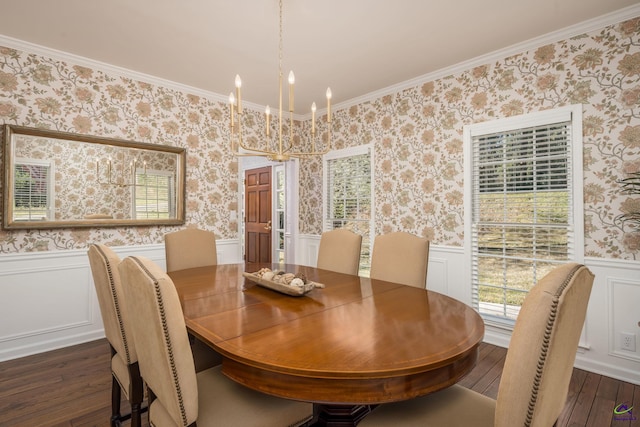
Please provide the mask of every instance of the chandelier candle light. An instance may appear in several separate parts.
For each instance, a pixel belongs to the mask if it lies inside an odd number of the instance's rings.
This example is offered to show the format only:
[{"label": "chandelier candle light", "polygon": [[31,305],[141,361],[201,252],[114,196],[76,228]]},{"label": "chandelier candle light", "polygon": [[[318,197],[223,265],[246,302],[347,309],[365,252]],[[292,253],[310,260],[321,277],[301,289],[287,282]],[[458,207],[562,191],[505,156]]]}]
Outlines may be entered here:
[{"label": "chandelier candle light", "polygon": [[[326,120],[327,124],[327,139],[323,150],[318,151],[316,147],[316,105],[314,101],[311,106],[311,151],[300,151],[294,150],[293,118],[294,108],[294,91],[295,77],[293,71],[288,74],[289,91],[288,95],[289,121],[289,133],[286,148],[283,133],[283,106],[282,39],[282,0],[279,1],[279,98],[277,144],[273,140],[271,133],[271,108],[267,105],[265,109],[265,135],[266,141],[263,148],[248,146],[244,144],[242,127],[243,115],[241,90],[242,82],[238,74],[235,78],[235,96],[232,91],[229,96],[230,112],[231,147],[233,154],[240,156],[262,156],[274,161],[283,162],[295,158],[304,158],[326,154],[331,148],[331,89],[327,88],[326,94],[327,104]],[[245,151],[240,153],[240,149]]]},{"label": "chandelier candle light", "polygon": [[[116,171],[110,156],[106,162],[106,181],[101,180],[100,167],[101,161],[96,161],[96,170],[97,182],[102,185],[109,185],[121,187],[135,186],[136,184],[137,159],[135,159],[129,163],[129,172],[127,173],[125,169],[125,159],[120,164],[120,172]],[[147,172],[147,166],[146,161],[143,164],[144,176]],[[130,175],[130,181],[125,181],[126,175]]]}]

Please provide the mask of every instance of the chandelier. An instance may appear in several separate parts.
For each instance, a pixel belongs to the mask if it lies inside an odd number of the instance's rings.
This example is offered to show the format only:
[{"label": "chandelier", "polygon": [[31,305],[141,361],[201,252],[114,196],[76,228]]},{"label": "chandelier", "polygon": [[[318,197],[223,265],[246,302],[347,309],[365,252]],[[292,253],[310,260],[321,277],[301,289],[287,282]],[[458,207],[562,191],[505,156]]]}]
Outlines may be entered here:
[{"label": "chandelier", "polygon": [[[124,150],[122,153],[122,161],[118,163],[118,152],[114,162],[110,156],[105,162],[105,166],[101,167],[102,161],[98,160],[96,163],[96,181],[102,185],[109,185],[119,187],[123,187],[136,186],[136,175],[138,168],[138,160],[134,158],[127,164]],[[147,175],[147,164],[145,160],[143,163],[143,175]]]},{"label": "chandelier", "polygon": [[[283,83],[282,60],[283,56],[282,17],[282,0],[279,0],[279,97],[277,127],[277,134],[272,136],[271,127],[271,110],[268,104],[265,109],[265,119],[264,144],[246,145],[243,139],[243,113],[241,91],[242,80],[238,74],[235,78],[235,96],[232,91],[229,96],[230,112],[231,147],[233,153],[238,156],[262,156],[274,161],[283,162],[295,158],[304,158],[326,154],[331,148],[331,89],[327,88],[326,94],[327,104],[327,112],[326,116],[327,130],[326,142],[321,145],[325,148],[319,151],[316,146],[316,105],[314,101],[311,106],[311,128],[309,145],[310,151],[303,151],[294,147],[294,122],[293,118],[294,110],[294,88],[295,78],[292,70],[288,76],[289,89],[288,104],[289,119],[288,136],[283,130],[284,119],[283,114]],[[299,141],[304,140],[300,136]]]}]

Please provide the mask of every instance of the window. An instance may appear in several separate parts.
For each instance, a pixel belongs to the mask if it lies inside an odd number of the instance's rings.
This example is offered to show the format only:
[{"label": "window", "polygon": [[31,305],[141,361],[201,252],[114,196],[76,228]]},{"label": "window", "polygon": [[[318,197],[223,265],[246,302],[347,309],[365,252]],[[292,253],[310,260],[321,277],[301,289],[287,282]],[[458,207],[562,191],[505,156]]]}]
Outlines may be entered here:
[{"label": "window", "polygon": [[135,219],[164,219],[175,218],[175,186],[173,174],[162,171],[150,171],[136,170],[136,184],[134,188],[134,210],[133,215]]},{"label": "window", "polygon": [[53,220],[53,174],[51,162],[28,159],[16,159],[14,175],[15,179],[14,184],[14,193],[13,220],[18,221],[46,221]]},{"label": "window", "polygon": [[368,275],[370,267],[370,258],[372,218],[372,160],[371,147],[368,145],[355,148],[334,151],[324,156],[323,178],[324,186],[324,231],[340,228],[346,228],[362,236],[360,275]]},{"label": "window", "polygon": [[514,324],[525,296],[533,285],[557,265],[570,261],[583,262],[582,158],[581,106],[573,106],[465,127],[465,192],[466,216],[465,220],[466,248],[471,260],[472,303],[486,320],[504,324]]},{"label": "window", "polygon": [[285,170],[284,165],[278,165],[273,168],[275,175],[274,185],[275,203],[274,211],[275,213],[275,221],[273,221],[273,226],[275,237],[275,260],[279,263],[285,263],[285,205],[286,201],[285,184]]}]

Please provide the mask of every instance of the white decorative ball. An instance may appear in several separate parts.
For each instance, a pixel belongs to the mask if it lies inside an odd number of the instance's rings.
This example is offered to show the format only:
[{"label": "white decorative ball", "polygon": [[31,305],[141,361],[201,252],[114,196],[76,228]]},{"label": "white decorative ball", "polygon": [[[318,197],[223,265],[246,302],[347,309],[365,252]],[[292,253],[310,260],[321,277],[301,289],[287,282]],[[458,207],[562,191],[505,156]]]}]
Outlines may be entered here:
[{"label": "white decorative ball", "polygon": [[304,286],[304,282],[299,278],[295,278],[291,280],[290,284],[291,286],[295,286],[301,288]]}]

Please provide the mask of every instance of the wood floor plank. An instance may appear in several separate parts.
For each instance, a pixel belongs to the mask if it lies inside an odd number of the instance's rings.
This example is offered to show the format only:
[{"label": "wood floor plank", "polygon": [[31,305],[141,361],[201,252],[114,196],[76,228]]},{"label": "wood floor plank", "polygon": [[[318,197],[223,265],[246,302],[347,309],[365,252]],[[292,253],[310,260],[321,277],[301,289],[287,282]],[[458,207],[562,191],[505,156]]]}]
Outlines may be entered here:
[{"label": "wood floor plank", "polygon": [[[55,405],[43,407],[39,410],[32,413],[26,413],[14,419],[8,420],[7,426],[41,426],[60,425],[71,426],[71,420],[89,412],[92,412],[105,407],[105,402],[109,402],[110,393],[100,392],[84,394],[80,397],[76,396],[77,399],[81,400],[82,405],[73,404],[73,400],[61,405]],[[105,426],[109,426],[109,417],[107,417],[101,425]]]},{"label": "wood floor plank", "polygon": [[35,372],[30,374],[2,382],[2,387],[0,387],[0,400],[3,400],[11,396],[22,393],[34,392],[43,387],[48,387],[54,384],[60,384],[64,381],[61,375],[55,375],[44,377],[39,373]]},{"label": "wood floor plank", "polygon": [[[499,378],[502,372],[506,354],[506,349],[500,347],[496,347],[493,352],[494,357],[497,357],[496,363],[487,371],[483,375],[471,388],[471,389],[480,393],[484,394],[486,391],[497,378]],[[490,396],[494,398],[497,396]]]},{"label": "wood floor plank", "polygon": [[488,372],[499,362],[504,359],[506,352],[501,347],[486,345],[480,347],[480,353],[478,362],[475,368],[458,383],[461,385],[472,389],[484,376]]},{"label": "wood floor plank", "polygon": [[574,369],[570,382],[568,392],[566,404],[564,409],[560,415],[557,422],[556,427],[564,427],[568,426],[569,420],[585,381],[587,375],[586,371],[579,369]]},{"label": "wood floor plank", "polygon": [[600,381],[600,375],[594,373],[588,372],[581,390],[578,396],[568,423],[569,426],[586,426],[587,421],[596,395],[598,385]]},{"label": "wood floor plank", "polygon": [[601,376],[596,392],[596,396],[594,402],[590,411],[586,426],[591,427],[597,427],[611,425],[613,418],[613,411],[616,405],[616,401],[620,382],[608,377]]},{"label": "wood floor plank", "polygon": [[[633,407],[633,402],[634,386],[629,383],[621,383],[619,386],[617,395],[615,400],[616,406],[621,405],[625,405],[629,407]],[[613,418],[616,423],[616,427],[630,427],[631,423],[631,416],[627,416],[627,413],[623,416],[616,416],[616,414],[613,414]]]},{"label": "wood floor plank", "polygon": [[615,401],[597,396],[596,397],[589,412],[589,416],[585,425],[587,427],[597,427],[608,426],[612,424],[613,410],[615,406]]},{"label": "wood floor plank", "polygon": [[631,415],[631,419],[629,423],[629,427],[640,427],[640,386],[634,384],[633,389],[633,408]]}]

